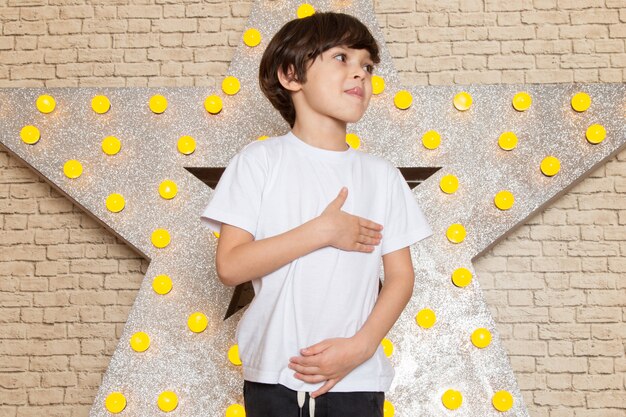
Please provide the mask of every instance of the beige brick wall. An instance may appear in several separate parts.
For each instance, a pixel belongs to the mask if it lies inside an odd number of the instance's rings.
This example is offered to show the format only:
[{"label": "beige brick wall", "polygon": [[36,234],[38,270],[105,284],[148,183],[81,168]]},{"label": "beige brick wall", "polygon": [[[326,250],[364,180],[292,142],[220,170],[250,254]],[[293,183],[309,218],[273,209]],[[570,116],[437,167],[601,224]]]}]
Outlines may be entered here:
[{"label": "beige brick wall", "polygon": [[[543,211],[532,218],[477,262],[477,271],[532,417],[626,417],[626,357],[624,353],[626,302],[626,150]],[[0,417],[29,416],[87,416],[148,263],[54,190],[26,166],[0,148]],[[215,86],[225,74],[249,15],[251,2],[159,0],[0,0],[0,87],[35,86]],[[592,82],[623,82],[626,78],[626,0],[375,0],[374,6],[396,66],[405,84]]]}]

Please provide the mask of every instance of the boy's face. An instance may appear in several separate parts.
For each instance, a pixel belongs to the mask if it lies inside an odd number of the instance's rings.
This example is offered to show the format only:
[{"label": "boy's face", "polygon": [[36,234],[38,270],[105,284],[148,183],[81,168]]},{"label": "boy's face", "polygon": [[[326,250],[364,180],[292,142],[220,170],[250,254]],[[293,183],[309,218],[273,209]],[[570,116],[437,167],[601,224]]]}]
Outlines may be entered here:
[{"label": "boy's face", "polygon": [[306,72],[306,82],[302,84],[296,83],[291,83],[293,92],[292,96],[296,110],[297,117],[306,117],[316,119],[331,118],[347,123],[358,122],[367,109],[372,93],[371,76],[374,69],[374,64],[368,51],[364,49],[354,49],[343,46],[335,46],[318,55]]}]

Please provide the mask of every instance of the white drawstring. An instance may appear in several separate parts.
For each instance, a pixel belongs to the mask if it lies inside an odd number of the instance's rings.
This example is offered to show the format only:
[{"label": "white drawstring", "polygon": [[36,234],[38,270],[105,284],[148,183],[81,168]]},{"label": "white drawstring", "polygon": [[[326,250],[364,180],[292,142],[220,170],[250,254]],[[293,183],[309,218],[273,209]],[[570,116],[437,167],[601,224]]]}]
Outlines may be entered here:
[{"label": "white drawstring", "polygon": [[[300,417],[302,417],[302,408],[304,405],[307,393],[302,391],[298,391],[297,394],[297,398],[300,411]],[[309,417],[314,417],[315,415],[315,399],[311,397],[310,398],[310,393],[309,395]]]}]

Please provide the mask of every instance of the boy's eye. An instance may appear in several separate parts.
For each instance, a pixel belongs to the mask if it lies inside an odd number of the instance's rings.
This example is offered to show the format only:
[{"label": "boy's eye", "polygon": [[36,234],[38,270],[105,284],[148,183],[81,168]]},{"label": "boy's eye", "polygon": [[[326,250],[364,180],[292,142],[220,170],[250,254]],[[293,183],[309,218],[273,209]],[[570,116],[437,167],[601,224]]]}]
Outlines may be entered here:
[{"label": "boy's eye", "polygon": [[366,71],[371,74],[374,72],[374,66],[370,64],[369,64],[364,67],[366,67]]},{"label": "boy's eye", "polygon": [[346,55],[342,53],[339,54],[335,56],[335,58],[339,57],[343,57],[345,59],[343,59],[345,62]]}]

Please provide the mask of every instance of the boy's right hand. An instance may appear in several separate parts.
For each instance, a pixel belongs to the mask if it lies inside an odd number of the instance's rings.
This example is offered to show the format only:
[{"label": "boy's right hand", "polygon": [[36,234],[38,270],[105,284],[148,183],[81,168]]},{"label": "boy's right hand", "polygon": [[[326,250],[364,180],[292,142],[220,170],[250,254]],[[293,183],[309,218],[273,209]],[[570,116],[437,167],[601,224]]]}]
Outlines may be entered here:
[{"label": "boy's right hand", "polygon": [[319,217],[323,233],[327,236],[328,245],[344,250],[350,251],[373,252],[374,246],[380,243],[382,236],[380,232],[383,228],[383,226],[370,220],[344,212],[341,208],[346,200],[348,193],[347,187],[343,187],[336,198],[329,204]]}]

